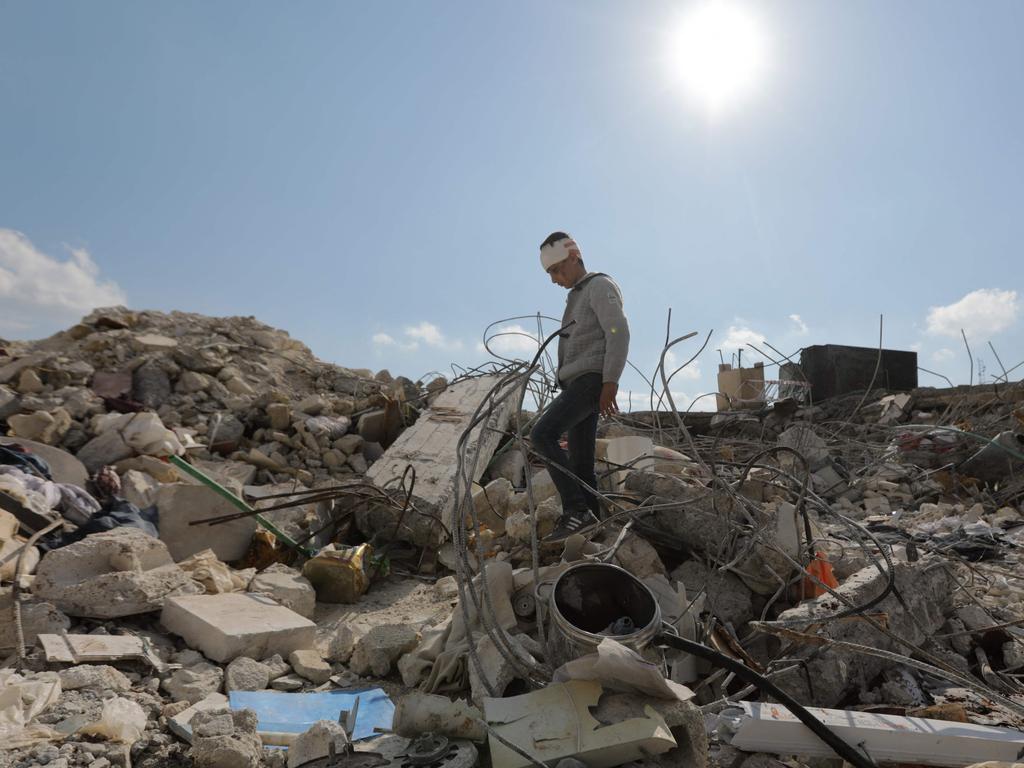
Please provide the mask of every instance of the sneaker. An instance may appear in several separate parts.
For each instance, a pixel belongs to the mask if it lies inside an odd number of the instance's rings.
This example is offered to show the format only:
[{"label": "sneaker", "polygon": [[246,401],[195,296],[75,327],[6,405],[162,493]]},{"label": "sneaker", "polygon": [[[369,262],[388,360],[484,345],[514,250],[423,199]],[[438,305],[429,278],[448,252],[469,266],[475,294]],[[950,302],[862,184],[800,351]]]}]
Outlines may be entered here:
[{"label": "sneaker", "polygon": [[542,540],[546,544],[561,543],[574,534],[583,534],[592,530],[598,525],[599,521],[589,509],[585,509],[563,512],[558,521],[553,531]]}]

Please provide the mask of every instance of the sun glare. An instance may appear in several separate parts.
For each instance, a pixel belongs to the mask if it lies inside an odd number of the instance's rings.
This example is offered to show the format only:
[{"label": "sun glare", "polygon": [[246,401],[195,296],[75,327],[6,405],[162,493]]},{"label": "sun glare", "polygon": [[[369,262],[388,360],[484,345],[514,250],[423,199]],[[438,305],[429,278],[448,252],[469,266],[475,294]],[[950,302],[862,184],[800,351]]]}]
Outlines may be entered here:
[{"label": "sun glare", "polygon": [[745,8],[730,0],[702,0],[682,16],[671,32],[669,42],[669,57],[672,76],[678,79],[690,96],[696,100],[712,115],[717,115],[736,105],[760,82],[765,63],[765,39],[758,21]]}]

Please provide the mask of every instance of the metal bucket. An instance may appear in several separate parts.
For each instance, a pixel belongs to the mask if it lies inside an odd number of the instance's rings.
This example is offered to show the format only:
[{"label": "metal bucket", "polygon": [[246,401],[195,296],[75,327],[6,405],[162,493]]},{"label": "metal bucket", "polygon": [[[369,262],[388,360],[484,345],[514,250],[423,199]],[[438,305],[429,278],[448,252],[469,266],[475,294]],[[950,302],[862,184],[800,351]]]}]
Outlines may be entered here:
[{"label": "metal bucket", "polygon": [[[548,600],[550,617],[549,658],[554,666],[595,652],[600,642],[607,637],[639,652],[651,642],[661,629],[661,611],[656,598],[649,588],[626,570],[607,563],[582,563],[569,568],[556,579]],[[627,634],[604,634],[606,628],[627,616],[635,629]]]}]

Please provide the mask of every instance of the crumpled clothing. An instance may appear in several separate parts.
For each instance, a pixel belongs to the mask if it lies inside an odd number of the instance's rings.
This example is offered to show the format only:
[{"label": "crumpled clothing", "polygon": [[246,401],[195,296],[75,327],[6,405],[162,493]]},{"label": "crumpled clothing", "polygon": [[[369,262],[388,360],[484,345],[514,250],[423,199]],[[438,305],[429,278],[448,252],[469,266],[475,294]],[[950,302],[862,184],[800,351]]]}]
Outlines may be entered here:
[{"label": "crumpled clothing", "polygon": [[159,518],[158,510],[155,506],[142,510],[124,499],[114,498],[106,504],[82,526],[71,532],[51,534],[40,541],[38,545],[43,552],[62,547],[78,541],[93,533],[98,533],[121,527],[131,527],[138,528],[154,538],[159,538],[158,522]]},{"label": "crumpled clothing", "polygon": [[40,476],[52,481],[51,469],[47,461],[27,450],[16,442],[0,446],[0,465],[7,465],[16,467],[31,474]]},{"label": "crumpled clothing", "polygon": [[14,496],[25,496],[31,502],[26,505],[38,512],[53,510],[60,512],[66,519],[77,525],[85,524],[101,507],[100,503],[86,491],[77,485],[53,482],[25,472],[14,466],[0,464],[0,489],[9,491],[14,490]]}]

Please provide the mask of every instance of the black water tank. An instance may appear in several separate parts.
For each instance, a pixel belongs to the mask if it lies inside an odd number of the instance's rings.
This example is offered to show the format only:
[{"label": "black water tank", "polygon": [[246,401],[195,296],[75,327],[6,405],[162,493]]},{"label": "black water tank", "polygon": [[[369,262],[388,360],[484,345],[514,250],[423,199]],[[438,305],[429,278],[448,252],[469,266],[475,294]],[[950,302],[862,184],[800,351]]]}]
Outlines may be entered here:
[{"label": "black water tank", "polygon": [[[801,354],[801,367],[804,375],[811,386],[811,395],[814,402],[849,393],[868,389],[871,384],[879,353],[878,349],[837,345],[816,345],[804,349]],[[881,362],[872,388],[893,391],[907,391],[918,387],[917,352],[882,349]]]}]

